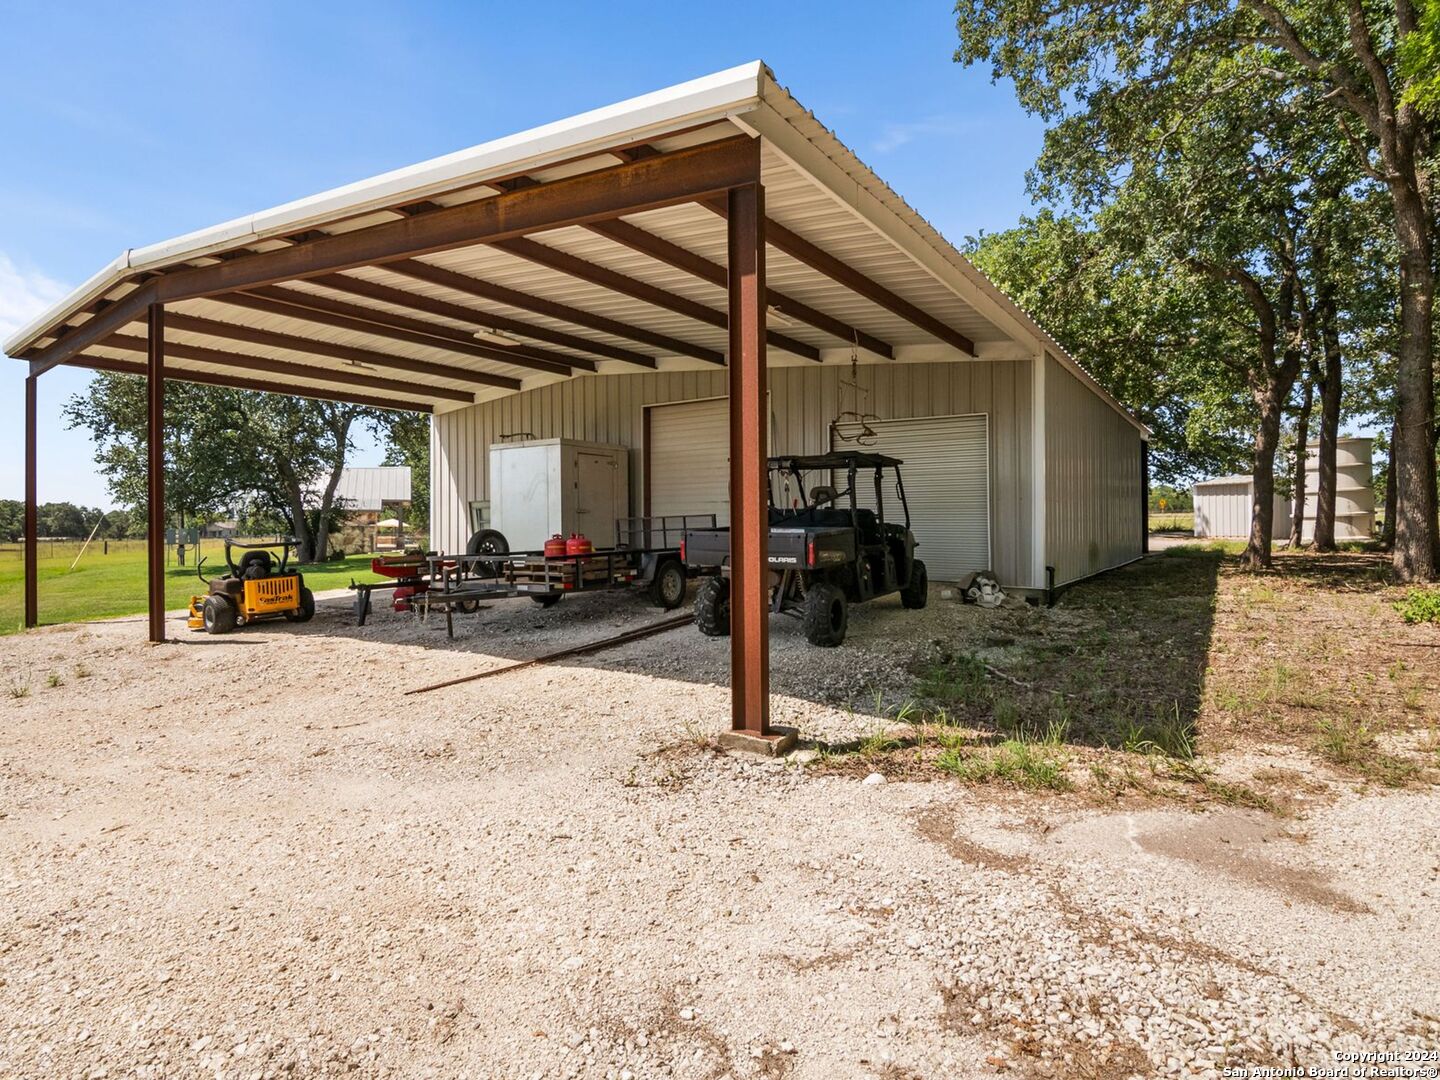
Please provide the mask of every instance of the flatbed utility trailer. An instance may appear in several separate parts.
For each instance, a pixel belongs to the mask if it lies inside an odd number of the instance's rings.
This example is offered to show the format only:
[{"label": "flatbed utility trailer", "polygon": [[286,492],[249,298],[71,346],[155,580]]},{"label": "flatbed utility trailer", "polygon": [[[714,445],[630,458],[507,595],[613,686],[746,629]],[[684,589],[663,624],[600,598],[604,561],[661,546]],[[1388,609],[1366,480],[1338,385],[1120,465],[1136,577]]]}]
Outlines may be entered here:
[{"label": "flatbed utility trailer", "polygon": [[617,523],[618,546],[565,556],[546,556],[543,550],[510,552],[497,532],[489,551],[457,556],[429,555],[425,589],[414,596],[423,620],[434,610],[445,614],[447,635],[453,637],[453,614],[475,611],[482,602],[524,596],[547,608],[559,603],[566,595],[587,591],[647,588],[654,604],[669,611],[683,604],[690,576],[681,555],[681,543],[688,530],[715,526],[715,515],[680,515],[620,519]]}]

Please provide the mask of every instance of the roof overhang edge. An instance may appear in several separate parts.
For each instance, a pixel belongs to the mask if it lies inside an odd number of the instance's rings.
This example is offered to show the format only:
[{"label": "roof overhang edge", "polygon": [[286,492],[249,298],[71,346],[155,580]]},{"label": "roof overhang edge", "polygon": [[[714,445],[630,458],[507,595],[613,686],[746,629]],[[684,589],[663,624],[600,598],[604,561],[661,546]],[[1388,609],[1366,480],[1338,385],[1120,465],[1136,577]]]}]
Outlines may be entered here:
[{"label": "roof overhang edge", "polygon": [[757,60],[697,79],[505,137],[145,247],[126,250],[109,265],[5,341],[4,352],[14,357],[32,347],[36,340],[137,273],[160,269],[282,234],[303,231],[340,217],[348,217],[483,182],[488,177],[495,177],[636,140],[661,137],[666,132],[743,114],[758,107],[765,64]]}]

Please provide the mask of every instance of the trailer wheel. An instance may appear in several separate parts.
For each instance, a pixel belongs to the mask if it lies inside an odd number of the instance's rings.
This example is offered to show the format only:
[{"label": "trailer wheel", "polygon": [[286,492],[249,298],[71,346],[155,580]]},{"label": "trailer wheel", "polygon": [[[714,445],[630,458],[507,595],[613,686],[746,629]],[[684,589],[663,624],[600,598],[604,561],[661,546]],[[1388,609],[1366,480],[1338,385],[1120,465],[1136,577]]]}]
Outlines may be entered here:
[{"label": "trailer wheel", "polygon": [[671,559],[660,564],[651,587],[651,599],[656,606],[666,610],[672,610],[679,607],[684,602],[688,581],[684,565],[678,561]]},{"label": "trailer wheel", "polygon": [[844,641],[848,624],[848,605],[844,592],[832,584],[821,582],[811,586],[807,592],[803,614],[803,623],[807,640],[813,645],[824,647],[838,646]]},{"label": "trailer wheel", "polygon": [[530,596],[531,600],[542,607],[548,609],[559,603],[564,597],[560,594],[540,594]]},{"label": "trailer wheel", "polygon": [[219,595],[211,595],[206,598],[202,610],[203,625],[206,632],[213,635],[227,633],[236,627],[236,609],[226,597]]},{"label": "trailer wheel", "polygon": [[919,560],[914,560],[912,567],[909,583],[901,591],[901,598],[903,606],[908,609],[921,609],[925,607],[928,601],[928,575],[924,562]]},{"label": "trailer wheel", "polygon": [[695,604],[695,622],[702,634],[712,637],[728,636],[730,632],[730,595],[729,582],[724,578],[712,577],[706,579],[698,589]]}]

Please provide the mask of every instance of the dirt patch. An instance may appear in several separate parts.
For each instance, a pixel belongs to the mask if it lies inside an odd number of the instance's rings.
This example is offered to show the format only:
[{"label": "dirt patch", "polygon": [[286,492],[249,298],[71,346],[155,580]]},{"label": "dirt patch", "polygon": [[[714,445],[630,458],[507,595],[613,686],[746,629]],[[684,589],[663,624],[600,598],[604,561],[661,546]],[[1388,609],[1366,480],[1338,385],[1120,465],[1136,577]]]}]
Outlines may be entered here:
[{"label": "dirt patch", "polygon": [[1147,852],[1190,863],[1201,870],[1218,872],[1241,882],[1270,889],[1297,900],[1345,913],[1374,914],[1369,906],[1324,883],[1321,870],[1301,870],[1263,854],[1265,846],[1295,839],[1273,819],[1251,814],[1218,812],[1199,816],[1188,824],[1140,834],[1135,841]]},{"label": "dirt patch", "polygon": [[916,819],[916,828],[920,835],[939,846],[954,858],[975,866],[1011,873],[1023,872],[1030,864],[1030,860],[1023,856],[1001,852],[973,841],[963,836],[957,831],[955,818],[949,814],[933,810],[920,813]]}]

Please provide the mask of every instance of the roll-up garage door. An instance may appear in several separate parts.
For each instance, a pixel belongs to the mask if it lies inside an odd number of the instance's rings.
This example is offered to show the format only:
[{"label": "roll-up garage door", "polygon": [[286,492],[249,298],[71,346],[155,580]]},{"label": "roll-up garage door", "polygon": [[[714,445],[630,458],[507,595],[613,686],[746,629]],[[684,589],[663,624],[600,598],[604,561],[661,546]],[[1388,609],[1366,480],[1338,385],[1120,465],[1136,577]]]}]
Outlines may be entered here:
[{"label": "roll-up garage door", "polygon": [[[982,414],[869,422],[877,438],[862,446],[836,438],[834,450],[862,449],[902,459],[901,471],[919,555],[932,579],[954,581],[990,566],[988,417]],[[886,519],[899,522],[902,518],[891,487],[884,490]],[[857,479],[859,503],[873,507],[873,481]],[[847,424],[841,434],[855,434]]]},{"label": "roll-up garage door", "polygon": [[649,410],[647,457],[648,501],[649,515],[656,516],[715,514],[718,524],[728,524],[728,398],[652,406]]}]

